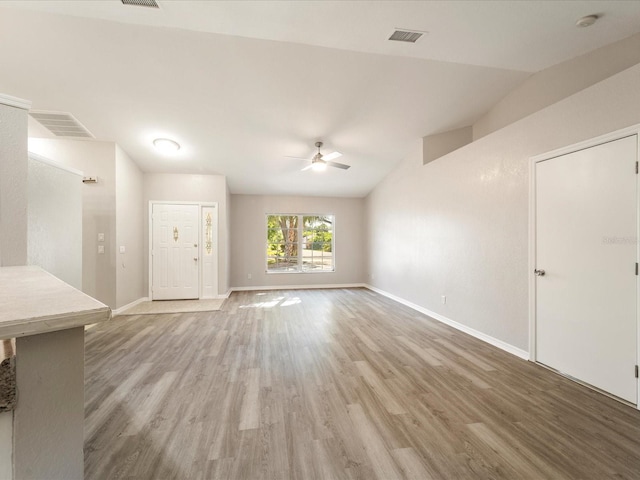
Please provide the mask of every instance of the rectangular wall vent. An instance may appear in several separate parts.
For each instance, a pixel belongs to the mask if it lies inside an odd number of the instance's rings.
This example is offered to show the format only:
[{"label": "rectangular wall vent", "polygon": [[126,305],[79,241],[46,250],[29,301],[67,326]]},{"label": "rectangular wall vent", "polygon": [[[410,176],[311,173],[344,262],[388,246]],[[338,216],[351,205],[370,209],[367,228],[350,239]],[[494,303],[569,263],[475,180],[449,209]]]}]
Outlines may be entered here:
[{"label": "rectangular wall vent", "polygon": [[395,41],[414,43],[423,35],[423,32],[410,31],[402,30],[395,30],[388,40]]},{"label": "rectangular wall vent", "polygon": [[155,0],[121,0],[123,5],[128,5],[144,7],[153,8],[159,8],[159,6]]},{"label": "rectangular wall vent", "polygon": [[95,138],[78,120],[69,113],[61,112],[39,111],[30,111],[29,115],[36,120],[55,135],[61,137],[91,138]]}]

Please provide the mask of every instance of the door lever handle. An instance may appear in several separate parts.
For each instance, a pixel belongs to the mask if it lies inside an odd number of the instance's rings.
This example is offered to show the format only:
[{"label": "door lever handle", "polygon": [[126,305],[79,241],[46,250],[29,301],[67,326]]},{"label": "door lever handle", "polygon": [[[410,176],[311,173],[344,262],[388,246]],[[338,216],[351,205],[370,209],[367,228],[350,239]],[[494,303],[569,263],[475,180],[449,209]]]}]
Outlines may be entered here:
[{"label": "door lever handle", "polygon": [[542,269],[535,269],[534,271],[535,275],[540,276],[544,276],[546,272]]}]

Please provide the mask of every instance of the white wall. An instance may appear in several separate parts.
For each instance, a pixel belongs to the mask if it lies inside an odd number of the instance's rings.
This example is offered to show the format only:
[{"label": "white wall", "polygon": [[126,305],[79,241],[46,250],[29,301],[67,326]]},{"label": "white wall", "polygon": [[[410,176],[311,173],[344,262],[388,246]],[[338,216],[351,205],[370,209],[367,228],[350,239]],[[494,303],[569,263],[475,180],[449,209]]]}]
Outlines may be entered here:
[{"label": "white wall", "polygon": [[[116,282],[116,308],[122,307],[140,298],[148,296],[143,287],[146,276],[143,269],[144,246],[143,241],[143,227],[147,220],[144,216],[143,199],[143,174],[138,167],[120,147],[116,145],[115,153],[116,223],[116,242],[114,246],[115,256]],[[125,246],[125,253],[120,253],[120,246]]]},{"label": "white wall", "polygon": [[27,147],[26,143],[27,131],[27,111],[22,109],[4,105],[0,95],[0,266],[26,265],[27,255]]},{"label": "white wall", "polygon": [[[27,105],[24,109],[6,105],[5,101],[13,105],[13,99],[0,95],[0,266],[27,265],[27,178],[28,172],[27,149]],[[13,477],[13,412],[1,412],[0,417],[0,479],[9,480]]]},{"label": "white wall", "polygon": [[[290,286],[365,283],[364,227],[364,200],[355,198],[239,195],[231,195],[231,283],[232,287]],[[335,214],[335,259],[336,271],[328,273],[265,273],[266,253],[266,215],[275,213],[326,214]],[[248,279],[248,274],[252,274],[252,279]]]},{"label": "white wall", "polygon": [[218,278],[218,295],[226,294],[229,288],[228,277],[228,257],[229,245],[228,241],[229,229],[227,198],[227,187],[225,177],[220,175],[161,174],[145,173],[143,181],[144,185],[143,193],[144,223],[143,237],[144,247],[143,255],[144,291],[148,293],[149,251],[149,201],[188,202],[217,202],[219,211],[218,228],[219,255],[218,260],[219,271]]},{"label": "white wall", "polygon": [[[116,304],[116,203],[115,144],[111,142],[83,141],[59,139],[29,138],[29,150],[64,165],[81,171],[87,176],[98,176],[99,180],[98,184],[83,184],[83,197],[83,291],[114,309]],[[105,233],[105,241],[99,243],[105,247],[105,254],[98,254],[98,233]]]},{"label": "white wall", "polygon": [[82,290],[82,175],[46,161],[31,154],[28,161],[28,264],[39,266],[77,289]]},{"label": "white wall", "polygon": [[[523,350],[528,350],[528,275],[527,251],[528,241],[528,165],[531,156],[581,141],[640,122],[640,63],[426,165],[422,164],[421,141],[416,141],[413,152],[366,197],[369,274],[369,284]],[[441,303],[441,295],[447,295],[446,306]]]}]

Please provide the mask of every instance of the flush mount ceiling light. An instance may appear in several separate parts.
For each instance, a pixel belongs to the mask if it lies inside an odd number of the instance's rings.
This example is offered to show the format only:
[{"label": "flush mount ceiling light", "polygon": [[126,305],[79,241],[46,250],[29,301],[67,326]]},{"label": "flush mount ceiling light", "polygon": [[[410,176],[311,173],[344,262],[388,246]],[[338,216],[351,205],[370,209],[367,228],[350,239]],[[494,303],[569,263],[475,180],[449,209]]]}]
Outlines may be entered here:
[{"label": "flush mount ceiling light", "polygon": [[176,142],[170,139],[164,138],[158,138],[153,141],[154,147],[164,154],[173,154],[177,153],[180,149],[180,145]]},{"label": "flush mount ceiling light", "polygon": [[598,19],[598,15],[589,15],[581,18],[576,21],[576,26],[579,27],[588,27],[594,24]]}]

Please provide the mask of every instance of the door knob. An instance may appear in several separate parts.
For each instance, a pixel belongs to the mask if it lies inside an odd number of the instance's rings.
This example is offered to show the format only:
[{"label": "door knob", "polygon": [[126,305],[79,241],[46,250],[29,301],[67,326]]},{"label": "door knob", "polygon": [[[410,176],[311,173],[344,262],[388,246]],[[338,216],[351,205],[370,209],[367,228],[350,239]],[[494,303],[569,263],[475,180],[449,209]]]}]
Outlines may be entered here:
[{"label": "door knob", "polygon": [[198,261],[198,258],[196,257],[192,258],[195,260],[193,261]]},{"label": "door knob", "polygon": [[534,271],[535,275],[540,276],[544,276],[546,272],[542,269],[535,269]]}]

